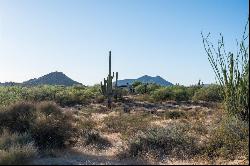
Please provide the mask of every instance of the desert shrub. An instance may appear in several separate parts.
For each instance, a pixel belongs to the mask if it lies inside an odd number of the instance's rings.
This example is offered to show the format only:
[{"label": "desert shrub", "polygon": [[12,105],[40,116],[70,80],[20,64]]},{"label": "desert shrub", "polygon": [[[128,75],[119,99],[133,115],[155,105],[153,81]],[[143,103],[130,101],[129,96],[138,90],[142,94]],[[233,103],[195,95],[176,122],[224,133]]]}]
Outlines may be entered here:
[{"label": "desert shrub", "polygon": [[87,98],[94,98],[99,95],[100,95],[100,90],[99,92],[100,88],[100,85],[99,84],[95,84],[97,85],[87,87],[85,91],[85,96],[86,94]]},{"label": "desert shrub", "polygon": [[161,101],[170,100],[174,100],[175,98],[173,91],[169,88],[165,87],[161,87],[163,88],[160,88],[156,90],[151,93],[152,98],[156,101]]},{"label": "desert shrub", "polygon": [[152,83],[148,84],[147,84],[140,83],[136,84],[135,88],[135,92],[138,94],[149,94],[157,89],[158,89],[162,86],[155,84]]},{"label": "desert shrub", "polygon": [[2,134],[0,136],[0,164],[3,165],[23,164],[27,164],[31,158],[32,158],[37,155],[37,150],[33,144],[33,141],[30,135],[26,133],[24,133],[21,135],[17,134],[13,134],[9,132],[6,130],[4,130]]},{"label": "desert shrub", "polygon": [[0,106],[6,106],[12,103],[14,103],[20,101],[40,102],[43,101],[53,101],[62,106],[73,106],[77,104],[86,104],[90,102],[100,95],[99,89],[100,85],[88,86],[90,87],[82,86],[71,86],[67,87],[63,86],[45,85],[38,85],[40,86],[24,87],[17,86],[5,87],[0,87]]},{"label": "desert shrub", "polygon": [[147,88],[147,92],[150,93],[156,90],[157,88],[158,90],[161,86],[156,84],[150,83],[152,84],[148,84]]},{"label": "desert shrub", "polygon": [[78,103],[79,102],[79,98],[77,99],[78,98],[74,96],[73,93],[68,93],[64,90],[59,92],[56,94],[56,99],[55,99],[57,103],[61,105],[62,106],[72,106]]},{"label": "desert shrub", "polygon": [[121,96],[124,96],[129,94],[129,90],[126,88],[122,88],[120,89],[121,93]]},{"label": "desert shrub", "polygon": [[100,95],[96,96],[95,102],[96,101],[98,103],[103,103],[105,100],[105,96],[101,95]]},{"label": "desert shrub", "polygon": [[31,136],[27,133],[18,134],[16,133],[12,133],[6,129],[4,129],[1,134],[0,137],[0,148],[1,150],[5,150],[11,147],[12,146],[23,145],[28,144],[33,142],[31,141],[33,141]]},{"label": "desert shrub", "polygon": [[202,121],[196,120],[198,121],[195,121],[192,125],[191,129],[197,134],[202,135],[208,134],[208,130],[207,125],[204,124],[204,121],[200,120]]},{"label": "desert shrub", "polygon": [[221,157],[233,159],[238,156],[249,156],[249,123],[247,122],[242,121],[236,117],[227,117],[220,123],[218,125],[214,130],[210,133],[211,137],[206,145],[206,154],[210,157],[212,158],[217,157]]},{"label": "desert shrub", "polygon": [[2,111],[0,113],[0,128],[3,127],[13,132],[17,132],[21,133],[26,132],[30,130],[31,126],[34,122],[34,120],[36,117],[36,110],[34,105],[30,103],[24,102],[19,102],[8,107]]},{"label": "desert shrub", "polygon": [[187,101],[191,98],[190,97],[186,89],[187,88],[182,87],[184,88],[177,88],[173,89],[173,90],[175,101]]},{"label": "desert shrub", "polygon": [[100,132],[94,131],[96,130],[93,130],[89,131],[89,132],[85,134],[84,141],[86,145],[93,145],[99,147],[97,148],[105,149],[106,147],[110,147],[111,145],[110,141],[105,138],[101,137],[99,133]]},{"label": "desert shrub", "polygon": [[[38,116],[35,121],[34,125],[32,127],[31,134],[33,138],[35,141],[36,146],[37,146],[41,149],[63,148],[67,146],[66,145],[70,144],[75,143],[75,139],[77,138],[77,133],[78,135],[77,129],[74,125],[74,119],[72,115],[73,114],[65,114],[60,110],[58,110],[58,107],[54,106],[49,103],[48,104],[48,105],[43,106],[43,108],[47,108],[45,107],[52,109],[49,111],[45,111],[42,109],[38,109]],[[53,112],[48,115],[48,112]]]},{"label": "desert shrub", "polygon": [[211,85],[207,87],[204,87],[198,90],[194,95],[192,99],[195,101],[200,101],[217,102],[221,102],[223,97],[222,98],[221,91],[221,87],[218,85]]},{"label": "desert shrub", "polygon": [[[135,87],[135,92],[138,94],[145,94],[146,93],[145,90],[145,85],[143,84],[141,84]],[[147,89],[146,88],[146,90],[147,90]]]},{"label": "desert shrub", "polygon": [[0,154],[0,165],[21,165],[28,164],[31,159],[37,154],[37,149],[31,144],[26,144],[28,145],[21,146],[11,147],[7,150],[5,151],[1,151]]},{"label": "desert shrub", "polygon": [[15,104],[0,112],[0,128],[6,128],[12,132],[16,132],[21,133],[28,132],[34,140],[36,145],[40,148],[60,148],[67,144],[73,143],[74,140],[77,135],[77,128],[74,127],[74,119],[72,114],[63,113],[61,109],[54,103],[50,102],[43,102],[35,106],[34,104],[22,102]]},{"label": "desert shrub", "polygon": [[151,95],[147,94],[140,94],[142,95],[135,96],[135,99],[139,101],[145,101],[154,102],[154,100]]},{"label": "desert shrub", "polygon": [[191,100],[192,98],[195,94],[196,92],[202,88],[202,86],[192,85],[194,86],[187,87],[187,91],[188,95],[190,98]]},{"label": "desert shrub", "polygon": [[59,115],[57,116],[63,115],[61,110],[56,103],[49,101],[43,101],[45,102],[41,102],[36,105],[36,107],[37,111],[42,113],[46,115],[47,116],[53,115],[55,116]]},{"label": "desert shrub", "polygon": [[88,87],[82,86],[78,86],[66,87],[60,91],[57,92],[55,101],[62,106],[73,106],[77,104],[86,104],[90,102],[100,95],[99,92],[100,94],[98,87],[100,86],[94,85],[96,86]]},{"label": "desert shrub", "polygon": [[168,111],[164,113],[164,117],[168,119],[175,119],[182,118],[186,118],[186,116],[185,112],[178,110],[179,111],[175,110],[173,111]]},{"label": "desert shrub", "polygon": [[84,136],[88,134],[90,132],[96,128],[94,127],[98,124],[90,118],[86,118],[77,122],[78,128],[82,131],[79,131],[83,134],[81,135]]},{"label": "desert shrub", "polygon": [[57,91],[58,91],[63,88],[58,86],[44,85],[38,85],[40,86],[28,87],[30,88],[23,87],[22,90],[22,96],[23,100],[34,101],[34,102],[47,101],[51,101],[55,100],[56,95]]},{"label": "desert shrub", "polygon": [[222,35],[220,40],[218,42],[218,47],[219,48],[215,49],[212,43],[208,40],[209,34],[205,38],[202,33],[203,43],[204,47],[210,63],[213,69],[217,79],[222,88],[223,97],[226,109],[229,114],[233,116],[237,116],[241,118],[241,119],[245,121],[249,121],[249,25],[249,17],[241,40],[241,41],[237,43],[237,52],[235,53],[225,51],[224,39]]},{"label": "desert shrub", "polygon": [[1,87],[0,85],[0,106],[8,106],[8,105],[22,100],[22,97],[20,91],[21,93],[21,87],[14,86],[12,87]]},{"label": "desert shrub", "polygon": [[145,154],[149,153],[155,156],[156,157],[166,156],[170,155],[179,158],[184,158],[188,157],[193,156],[199,153],[200,149],[197,145],[195,138],[191,137],[192,136],[187,135],[186,128],[185,126],[178,124],[172,124],[165,128],[150,128],[143,133],[138,134],[135,138],[131,140],[128,150],[128,154],[133,157],[140,156],[145,156]]},{"label": "desert shrub", "polygon": [[90,118],[84,118],[78,121],[77,122],[77,127],[79,130],[79,131],[81,138],[84,145],[92,145],[98,148],[103,149],[111,145],[111,144],[107,139],[103,138],[95,128],[96,128],[97,123]]},{"label": "desert shrub", "polygon": [[132,87],[134,88],[138,86],[143,84],[143,83],[139,81],[136,81],[132,83]]},{"label": "desert shrub", "polygon": [[138,131],[140,130],[142,131],[146,129],[147,127],[148,126],[144,124],[148,124],[151,119],[152,121],[152,116],[149,116],[151,115],[145,113],[134,115],[123,113],[122,113],[118,116],[109,116],[105,118],[103,122],[104,122],[109,132],[115,132],[115,133],[119,132],[126,138],[133,135]]}]

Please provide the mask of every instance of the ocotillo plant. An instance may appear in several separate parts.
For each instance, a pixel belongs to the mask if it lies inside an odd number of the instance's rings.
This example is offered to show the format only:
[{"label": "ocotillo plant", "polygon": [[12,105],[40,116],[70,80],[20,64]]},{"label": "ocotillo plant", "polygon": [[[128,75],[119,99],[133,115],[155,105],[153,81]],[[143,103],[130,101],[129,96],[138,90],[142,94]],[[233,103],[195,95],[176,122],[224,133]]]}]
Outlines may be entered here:
[{"label": "ocotillo plant", "polygon": [[[112,80],[114,77],[114,71],[113,73],[113,77],[111,74],[111,51],[109,51],[109,73],[106,80],[104,77],[104,81],[103,85],[101,81],[101,92],[104,96],[108,98],[108,107],[111,108],[112,98],[114,95],[115,97],[115,92],[113,87]],[[115,88],[117,88],[118,72],[116,72],[116,79]]]}]

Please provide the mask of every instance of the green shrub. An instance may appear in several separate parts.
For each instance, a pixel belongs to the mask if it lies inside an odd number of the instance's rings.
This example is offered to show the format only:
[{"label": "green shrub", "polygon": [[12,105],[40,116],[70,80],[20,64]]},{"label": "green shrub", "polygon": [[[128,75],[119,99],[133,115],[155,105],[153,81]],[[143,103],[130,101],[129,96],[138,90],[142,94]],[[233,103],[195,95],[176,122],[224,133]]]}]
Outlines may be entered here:
[{"label": "green shrub", "polygon": [[138,94],[149,94],[157,89],[158,89],[162,86],[155,84],[151,83],[146,85],[147,84],[139,83],[137,84],[136,84],[135,88],[135,92]]},{"label": "green shrub", "polygon": [[206,152],[208,156],[212,158],[217,157],[222,157],[226,158],[233,159],[240,156],[249,156],[249,123],[247,122],[242,121],[239,119],[235,117],[228,117],[223,120],[211,133],[211,137],[206,145]]},{"label": "green shrub", "polygon": [[195,101],[200,101],[217,102],[221,102],[223,98],[221,92],[221,87],[218,85],[211,85],[207,87],[204,87],[200,89],[194,94],[193,99]]},{"label": "green shrub", "polygon": [[12,104],[14,103],[22,100],[21,91],[22,91],[21,87],[16,86],[10,87],[1,87],[0,85],[0,106],[9,106],[7,105]]},{"label": "green shrub", "polygon": [[135,87],[135,92],[138,94],[145,94],[145,85],[144,84],[140,84]]},{"label": "green shrub", "polygon": [[175,98],[173,91],[169,88],[165,87],[161,87],[163,88],[160,88],[156,90],[151,93],[152,98],[156,101],[161,101],[170,100],[174,100]]},{"label": "green shrub", "polygon": [[173,90],[175,101],[187,101],[191,98],[190,97],[186,89],[184,88],[177,88]]},{"label": "green shrub", "polygon": [[17,86],[7,87],[0,87],[0,107],[2,106],[6,106],[13,103],[24,100],[25,101],[35,102],[48,101],[53,101],[62,106],[73,106],[77,104],[85,104],[89,103],[93,100],[98,96],[100,96],[100,91],[99,93],[100,85],[88,86],[90,87],[82,86],[71,86],[67,87],[63,86],[43,85],[38,85],[40,86],[24,87]]},{"label": "green shrub", "polygon": [[187,92],[190,99],[192,99],[192,98],[195,94],[196,92],[202,88],[202,86],[198,86],[197,85],[193,86],[187,87]]},{"label": "green shrub", "polygon": [[132,83],[132,87],[135,88],[138,86],[143,84],[143,83],[139,81],[136,81]]},{"label": "green shrub", "polygon": [[30,103],[24,102],[19,102],[8,107],[4,110],[0,112],[0,128],[2,127],[6,128],[12,132],[17,132],[21,133],[26,132],[30,130],[32,124],[33,124],[36,117],[36,110],[34,105]]}]

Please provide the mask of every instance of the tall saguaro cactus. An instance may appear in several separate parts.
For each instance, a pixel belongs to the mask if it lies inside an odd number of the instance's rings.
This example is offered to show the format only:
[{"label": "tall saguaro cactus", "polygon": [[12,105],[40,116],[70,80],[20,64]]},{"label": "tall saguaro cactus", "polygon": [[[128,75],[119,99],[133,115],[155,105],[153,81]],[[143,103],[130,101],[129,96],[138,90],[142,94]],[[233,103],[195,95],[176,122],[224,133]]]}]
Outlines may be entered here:
[{"label": "tall saguaro cactus", "polygon": [[[102,83],[101,81],[101,92],[106,98],[107,96],[108,102],[108,107],[111,108],[112,98],[115,94],[112,81],[114,77],[114,71],[112,76],[111,74],[111,51],[109,51],[109,73],[106,80],[104,77],[104,82]],[[115,88],[117,88],[118,72],[116,72],[116,79]]]}]

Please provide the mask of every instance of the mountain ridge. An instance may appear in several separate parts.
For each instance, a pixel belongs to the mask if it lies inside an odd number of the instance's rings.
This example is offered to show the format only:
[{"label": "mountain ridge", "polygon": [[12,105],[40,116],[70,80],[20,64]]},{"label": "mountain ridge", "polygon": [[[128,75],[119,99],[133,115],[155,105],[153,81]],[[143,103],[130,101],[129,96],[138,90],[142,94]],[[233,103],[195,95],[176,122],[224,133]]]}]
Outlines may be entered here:
[{"label": "mountain ridge", "polygon": [[153,83],[163,86],[169,86],[173,85],[172,83],[166,80],[160,76],[158,76],[158,75],[154,77],[146,75],[145,75],[143,76],[142,76],[136,79],[128,79],[118,80],[117,85],[118,83],[118,87],[119,86],[127,85],[127,83],[130,85],[134,83],[132,82],[138,81],[144,83]]},{"label": "mountain ridge", "polygon": [[[16,86],[14,85],[23,86],[27,86],[46,85],[59,85],[68,86],[77,85],[81,85],[83,84],[76,81],[75,81],[70,78],[62,72],[61,72],[55,71],[57,72],[52,72],[50,73],[37,78],[30,79],[21,83],[12,82],[8,82],[2,83],[0,81],[0,86]],[[165,80],[165,79],[158,75],[154,77],[152,77],[148,75],[144,75],[136,79],[128,79],[118,80],[118,86],[127,85],[127,82],[130,86],[133,82],[138,81],[144,83],[154,83],[163,86],[169,86],[174,85],[170,82]]]},{"label": "mountain ridge", "polygon": [[0,83],[0,86],[12,86],[16,85],[27,86],[46,85],[59,85],[68,86],[77,85],[81,85],[83,84],[76,81],[75,81],[70,78],[62,72],[61,72],[55,71],[57,72],[52,72],[50,73],[37,78],[35,78],[25,81],[21,83],[11,82]]}]

